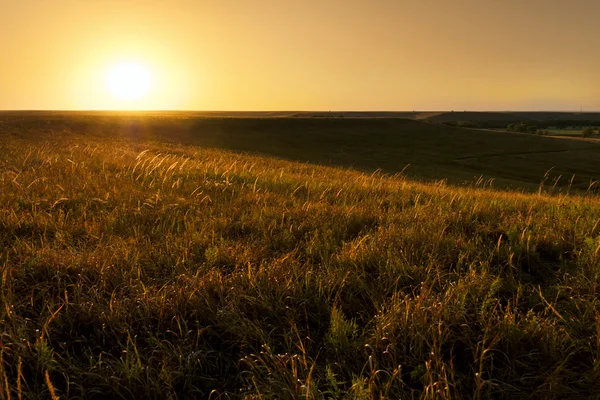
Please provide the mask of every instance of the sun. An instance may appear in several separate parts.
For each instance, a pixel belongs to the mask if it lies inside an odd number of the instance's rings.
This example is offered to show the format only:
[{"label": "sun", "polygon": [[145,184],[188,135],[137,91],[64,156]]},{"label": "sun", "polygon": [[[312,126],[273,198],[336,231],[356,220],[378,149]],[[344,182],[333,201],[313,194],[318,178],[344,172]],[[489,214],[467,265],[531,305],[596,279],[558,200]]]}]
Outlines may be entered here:
[{"label": "sun", "polygon": [[129,101],[142,99],[147,95],[151,88],[152,78],[150,71],[146,66],[140,63],[127,61],[128,62],[120,62],[113,65],[109,68],[106,74],[106,84],[108,89],[116,99],[121,100]]}]

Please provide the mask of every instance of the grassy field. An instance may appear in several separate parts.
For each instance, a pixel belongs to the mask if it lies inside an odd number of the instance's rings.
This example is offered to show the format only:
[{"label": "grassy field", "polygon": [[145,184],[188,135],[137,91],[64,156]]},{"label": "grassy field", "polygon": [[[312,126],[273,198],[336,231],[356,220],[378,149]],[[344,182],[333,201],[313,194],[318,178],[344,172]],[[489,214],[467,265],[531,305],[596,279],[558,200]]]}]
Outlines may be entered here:
[{"label": "grassy field", "polygon": [[[548,133],[553,136],[577,137],[582,137],[582,129],[551,129],[547,131],[549,132]],[[597,131],[597,129],[594,129],[594,133],[589,137],[591,138],[598,138]]]},{"label": "grassy field", "polygon": [[[0,137],[0,398],[305,398],[400,399],[503,398],[592,398],[600,392],[600,201],[595,195],[575,196],[493,191],[481,188],[421,182],[367,171],[381,163],[385,171],[396,171],[413,162],[423,178],[437,178],[435,167],[457,176],[465,169],[474,175],[501,171],[536,186],[538,170],[553,156],[564,153],[591,175],[596,174],[597,147],[592,143],[520,135],[471,131],[406,121],[297,120],[183,119],[179,123],[146,117],[135,121],[115,117],[27,118],[20,116],[1,119]],[[336,132],[346,139],[346,147],[334,140]],[[499,155],[534,150],[535,155]],[[264,155],[238,153],[230,150],[254,151]],[[297,161],[329,163],[329,167]],[[425,162],[438,159],[429,170]]]},{"label": "grassy field", "polygon": [[157,140],[180,144],[204,146],[329,166],[348,167],[371,173],[377,170],[390,174],[402,173],[409,178],[432,182],[444,180],[449,183],[463,185],[478,182],[493,182],[493,188],[537,191],[541,183],[547,186],[554,186],[557,191],[579,190],[586,191],[600,178],[600,143],[592,141],[569,140],[525,134],[459,128],[399,118],[247,118],[246,113],[239,117],[209,117],[195,113],[148,113],[144,114],[70,113],[32,113],[31,115],[13,114],[0,115],[0,124],[5,130],[53,133],[60,132],[90,135],[105,138],[128,138],[134,141]]}]

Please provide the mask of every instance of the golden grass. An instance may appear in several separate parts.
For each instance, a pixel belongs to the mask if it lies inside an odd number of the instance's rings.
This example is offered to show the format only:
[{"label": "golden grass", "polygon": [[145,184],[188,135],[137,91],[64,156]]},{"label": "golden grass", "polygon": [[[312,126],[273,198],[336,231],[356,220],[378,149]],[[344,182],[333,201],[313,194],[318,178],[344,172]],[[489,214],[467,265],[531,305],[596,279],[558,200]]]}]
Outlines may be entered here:
[{"label": "golden grass", "polygon": [[600,388],[600,285],[600,202],[596,197],[550,196],[422,184],[396,177],[282,161],[192,146],[31,130],[0,133],[0,310],[2,397],[73,397],[172,398],[177,397],[224,398],[553,398],[594,396]]}]

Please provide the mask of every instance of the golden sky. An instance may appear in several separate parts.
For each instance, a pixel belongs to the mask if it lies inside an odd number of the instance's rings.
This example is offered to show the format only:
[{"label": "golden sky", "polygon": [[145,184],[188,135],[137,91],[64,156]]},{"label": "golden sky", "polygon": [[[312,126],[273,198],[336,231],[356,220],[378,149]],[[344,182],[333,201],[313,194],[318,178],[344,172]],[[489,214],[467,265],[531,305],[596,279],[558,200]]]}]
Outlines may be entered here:
[{"label": "golden sky", "polygon": [[[600,0],[171,0],[0,0],[0,109],[173,109],[218,110],[576,110],[600,110]],[[108,84],[110,71],[128,63],[138,65],[148,77],[148,88],[138,99],[124,98],[112,89],[124,79]]]}]

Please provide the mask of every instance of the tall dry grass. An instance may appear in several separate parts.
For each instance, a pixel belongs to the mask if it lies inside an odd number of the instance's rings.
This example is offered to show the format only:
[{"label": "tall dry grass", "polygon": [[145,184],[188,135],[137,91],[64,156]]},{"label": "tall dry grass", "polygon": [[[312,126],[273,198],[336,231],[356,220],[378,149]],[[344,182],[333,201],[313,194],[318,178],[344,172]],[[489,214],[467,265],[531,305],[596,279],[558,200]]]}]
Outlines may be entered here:
[{"label": "tall dry grass", "polygon": [[399,398],[590,398],[600,391],[600,238],[600,202],[594,197],[535,195],[414,183],[399,177],[361,173],[190,146],[62,133],[0,131],[0,398],[308,398],[394,399]]}]

